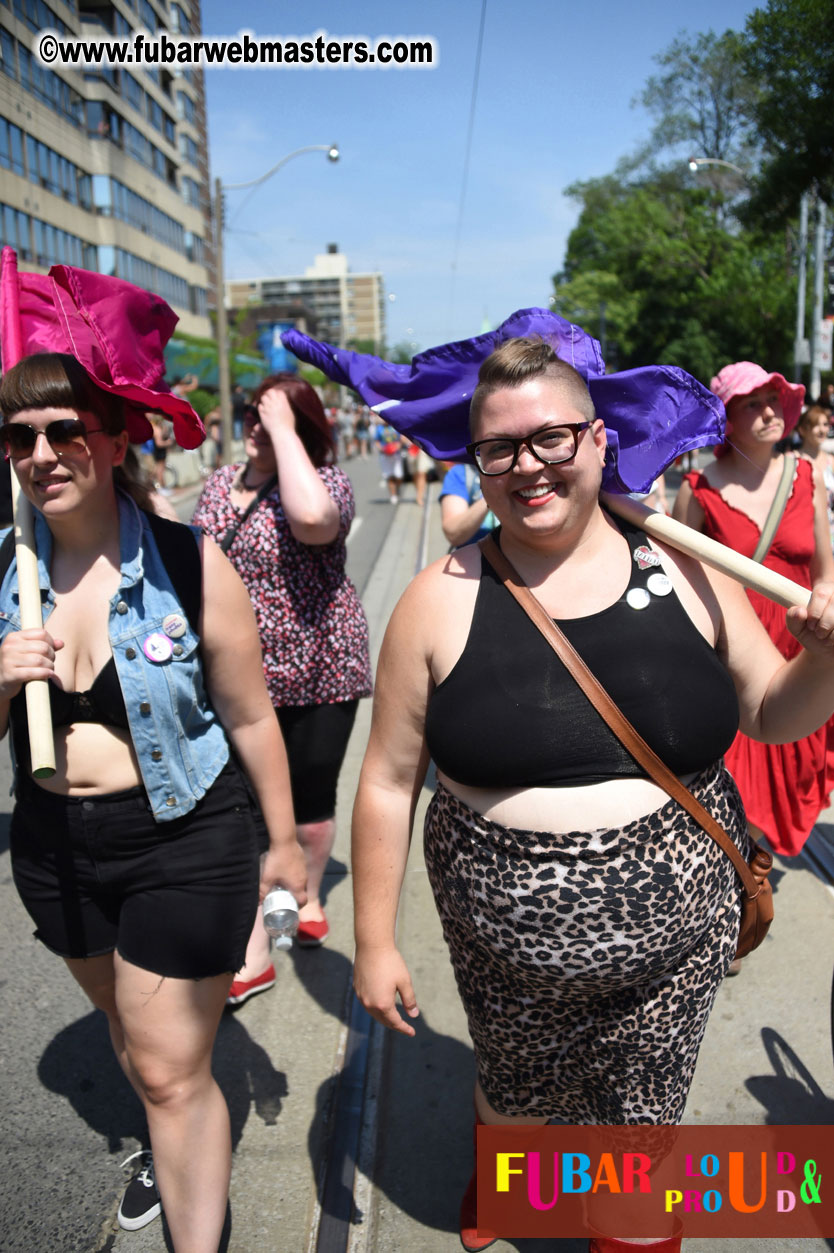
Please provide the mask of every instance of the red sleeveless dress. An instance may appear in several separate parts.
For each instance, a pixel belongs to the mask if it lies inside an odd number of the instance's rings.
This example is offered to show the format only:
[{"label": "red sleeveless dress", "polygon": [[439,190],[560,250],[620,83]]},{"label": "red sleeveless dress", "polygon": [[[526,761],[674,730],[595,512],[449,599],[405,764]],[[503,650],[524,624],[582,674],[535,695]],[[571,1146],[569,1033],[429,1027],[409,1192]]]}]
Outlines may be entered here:
[{"label": "red sleeveless dress", "polygon": [[[828,722],[811,735],[794,743],[775,745],[758,744],[739,731],[724,760],[739,787],[749,822],[763,830],[774,851],[787,855],[799,853],[821,811],[829,804],[829,794],[834,784],[834,737]],[[810,461],[799,459],[790,497],[763,565],[811,589],[810,565],[814,552],[813,472]],[[727,503],[702,474],[694,472],[684,475],[705,515],[705,534],[751,558],[760,539],[760,529],[744,512]],[[746,592],[757,614],[777,648],[787,659],[799,654],[801,646],[786,626],[786,609],[750,589]]]}]

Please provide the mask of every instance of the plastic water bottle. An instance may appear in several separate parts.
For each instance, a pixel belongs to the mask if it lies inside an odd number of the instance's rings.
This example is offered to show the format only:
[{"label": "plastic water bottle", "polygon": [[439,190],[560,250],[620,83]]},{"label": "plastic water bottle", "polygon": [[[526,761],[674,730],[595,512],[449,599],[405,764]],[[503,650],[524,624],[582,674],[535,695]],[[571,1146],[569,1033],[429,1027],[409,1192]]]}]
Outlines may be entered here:
[{"label": "plastic water bottle", "polygon": [[266,896],[263,903],[263,919],[265,929],[273,940],[275,949],[286,950],[292,947],[292,937],[297,933],[299,914],[297,902],[290,892],[281,888],[273,888]]}]

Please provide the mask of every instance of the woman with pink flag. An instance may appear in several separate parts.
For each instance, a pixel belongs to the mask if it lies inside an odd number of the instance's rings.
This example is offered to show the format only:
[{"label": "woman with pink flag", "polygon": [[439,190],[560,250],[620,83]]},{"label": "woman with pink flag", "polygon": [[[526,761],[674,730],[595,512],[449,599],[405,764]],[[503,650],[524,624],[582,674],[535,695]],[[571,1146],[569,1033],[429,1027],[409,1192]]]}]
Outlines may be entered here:
[{"label": "woman with pink flag", "polygon": [[[223,553],[192,530],[152,516],[123,468],[128,441],[147,437],[144,408],[167,411],[180,444],[194,447],[202,427],[186,402],[158,390],[173,316],[165,304],[127,284],[56,267],[48,280],[22,275],[18,337],[12,333],[6,282],[0,439],[34,515],[34,548],[46,622],[37,627],[20,620],[25,568],[6,541],[0,594],[0,731],[10,727],[16,767],[16,803],[10,832],[14,879],[41,941],[61,958],[95,1006],[105,1011],[116,1056],[146,1110],[152,1153],[126,1193],[118,1212],[121,1226],[137,1230],[163,1208],[175,1253],[214,1253],[222,1237],[232,1161],[228,1109],[210,1070],[213,1042],[233,974],[242,963],[257,898],[278,882],[304,901],[305,863],[296,841],[284,747],[263,679],[255,620],[246,590]],[[24,686],[46,681],[55,767],[34,769],[27,731],[31,719]],[[255,787],[271,838],[259,884],[256,839],[245,786],[231,746]],[[23,354],[26,348],[61,345],[63,335],[76,351]]]}]

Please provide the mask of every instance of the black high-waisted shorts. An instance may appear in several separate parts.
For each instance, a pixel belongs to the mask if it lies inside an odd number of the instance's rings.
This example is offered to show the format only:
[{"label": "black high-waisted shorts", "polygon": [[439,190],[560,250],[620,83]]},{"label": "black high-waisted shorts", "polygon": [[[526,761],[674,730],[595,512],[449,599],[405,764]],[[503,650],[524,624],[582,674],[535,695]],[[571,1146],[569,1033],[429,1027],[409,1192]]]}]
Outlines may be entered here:
[{"label": "black high-waisted shorts", "polygon": [[240,969],[257,907],[259,868],[255,832],[246,789],[238,767],[230,761],[205,796],[183,817],[162,823],[155,822],[143,787],[92,797],[60,797],[26,781],[10,823],[13,877],[22,900],[36,926],[35,936],[59,956],[78,958],[98,956],[117,950],[126,961],[165,977],[199,979]]}]

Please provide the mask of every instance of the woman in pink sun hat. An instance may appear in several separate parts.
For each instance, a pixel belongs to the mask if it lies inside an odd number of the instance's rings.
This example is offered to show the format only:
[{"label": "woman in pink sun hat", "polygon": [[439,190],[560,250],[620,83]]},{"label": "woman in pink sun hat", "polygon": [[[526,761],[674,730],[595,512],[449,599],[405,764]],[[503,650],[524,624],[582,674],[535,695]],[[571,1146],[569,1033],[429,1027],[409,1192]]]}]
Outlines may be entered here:
[{"label": "woman in pink sun hat", "polygon": [[[834,578],[834,566],[828,526],[824,483],[810,462],[788,453],[774,453],[775,447],[799,422],[805,388],[748,360],[727,365],[710,381],[711,390],[723,401],[727,415],[726,440],[704,471],[685,474],[672,516],[809,588],[815,580]],[[761,744],[739,733],[724,758],[741,792],[753,837],[763,833],[774,850],[787,856],[799,853],[827,800],[834,781],[834,737],[827,723],[805,739],[786,745]],[[774,643],[787,659],[797,654],[797,642],[786,627],[786,610],[752,590],[747,594]]]}]

